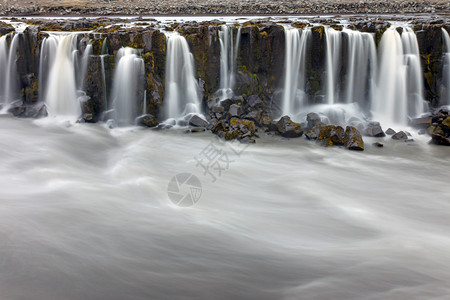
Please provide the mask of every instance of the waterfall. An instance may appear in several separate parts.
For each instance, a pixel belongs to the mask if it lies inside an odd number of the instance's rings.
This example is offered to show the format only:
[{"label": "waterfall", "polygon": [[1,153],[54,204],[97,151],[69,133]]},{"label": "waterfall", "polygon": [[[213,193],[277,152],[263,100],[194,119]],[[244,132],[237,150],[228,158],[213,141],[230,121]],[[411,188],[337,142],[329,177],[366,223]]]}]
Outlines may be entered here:
[{"label": "waterfall", "polygon": [[339,70],[341,65],[341,34],[343,33],[332,28],[325,28],[326,46],[326,98],[328,104],[334,104],[336,96],[339,92],[338,83]]},{"label": "waterfall", "polygon": [[11,101],[16,100],[20,97],[19,92],[19,76],[17,70],[17,55],[19,40],[21,33],[16,33],[12,39],[9,51],[7,69],[7,74],[5,84],[5,96],[6,100],[5,103],[11,103]]},{"label": "waterfall", "polygon": [[302,30],[285,26],[284,28],[285,34],[285,62],[284,87],[282,97],[282,115],[288,115],[292,117],[295,117],[305,105],[306,98],[305,89],[305,60],[308,40],[312,30],[305,28]]},{"label": "waterfall", "polygon": [[112,107],[115,113],[115,120],[118,125],[128,125],[133,123],[138,114],[138,93],[143,90],[143,78],[145,75],[144,60],[137,54],[139,54],[137,50],[129,47],[119,49],[116,56],[116,66],[113,79],[113,88],[111,97],[112,101]]},{"label": "waterfall", "polygon": [[420,63],[420,59],[416,36],[410,28],[403,28],[402,36],[399,34],[396,27],[392,26],[386,30],[381,39],[379,49],[379,59],[380,63],[377,81],[377,89],[376,96],[373,100],[372,107],[373,114],[376,119],[385,121],[389,123],[407,124],[408,120],[408,116],[416,116],[425,111],[423,97],[423,90],[422,73]]},{"label": "waterfall", "polygon": [[80,70],[78,78],[78,89],[83,91],[84,89],[85,80],[87,73],[89,59],[92,53],[92,45],[88,40],[88,43],[82,55]]},{"label": "waterfall", "polygon": [[67,115],[76,116],[80,114],[81,110],[78,97],[84,95],[83,90],[89,62],[89,58],[92,53],[92,46],[88,39],[84,51],[80,54],[77,43],[78,33],[49,33],[49,36],[43,39],[41,46],[39,70],[39,99],[46,102],[49,108],[50,113],[54,115]]},{"label": "waterfall", "polygon": [[[0,39],[0,102],[4,104],[8,104],[20,97],[19,92],[19,76],[17,70],[17,54],[21,33],[11,33],[13,34],[1,36]],[[11,37],[11,42],[8,48],[8,37]]]},{"label": "waterfall", "polygon": [[191,113],[201,114],[201,95],[197,81],[194,75],[194,59],[187,42],[185,38],[176,32],[167,32],[167,47],[165,85],[164,110],[165,118],[173,118],[177,119]]},{"label": "waterfall", "polygon": [[343,33],[347,38],[347,58],[345,82],[344,101],[347,103],[359,103],[363,108],[366,103],[370,103],[374,96],[373,94],[375,90],[375,80],[377,61],[377,53],[374,38],[372,34],[351,30],[344,28]]},{"label": "waterfall", "polygon": [[239,27],[236,36],[236,40],[234,43],[233,32],[234,25],[221,25],[219,32],[220,50],[220,81],[219,96],[219,100],[222,100],[233,97],[233,90],[235,82],[235,78],[236,60],[239,48],[240,37],[241,27]]},{"label": "waterfall", "polygon": [[56,51],[56,55],[51,67],[46,88],[45,99],[51,113],[61,115],[80,115],[80,106],[77,100],[76,85],[75,69],[72,52],[76,49],[76,34],[69,34],[67,35],[62,35],[54,36],[58,46]]},{"label": "waterfall", "polygon": [[142,115],[145,115],[147,112],[147,90],[144,91],[143,107]]},{"label": "waterfall", "polygon": [[47,85],[48,80],[48,76],[53,65],[56,55],[58,47],[58,40],[57,36],[51,35],[48,37],[44,38],[41,44],[40,58],[39,63],[39,100],[44,102],[45,98],[45,88]]},{"label": "waterfall", "polygon": [[7,71],[8,61],[8,52],[7,35],[5,35],[0,37],[0,103],[6,103],[8,99],[6,99],[5,94],[4,95],[6,89],[5,86],[6,79],[8,75],[7,74],[6,69]]},{"label": "waterfall", "polygon": [[450,105],[450,37],[448,32],[443,28],[442,27],[442,32],[444,44],[443,63],[443,71],[442,69],[443,74],[443,78],[441,92],[441,97],[440,101],[441,105]]},{"label": "waterfall", "polygon": [[104,54],[100,55],[101,65],[102,83],[103,101],[103,108],[106,110],[108,106],[107,93],[106,83],[105,68],[104,57],[107,55],[102,55]]}]

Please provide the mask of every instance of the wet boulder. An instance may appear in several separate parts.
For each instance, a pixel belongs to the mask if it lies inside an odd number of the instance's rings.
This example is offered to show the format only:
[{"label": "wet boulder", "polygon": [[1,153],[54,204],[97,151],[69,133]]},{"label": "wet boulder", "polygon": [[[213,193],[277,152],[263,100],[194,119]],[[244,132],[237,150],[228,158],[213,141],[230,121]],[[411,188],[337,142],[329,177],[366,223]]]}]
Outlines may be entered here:
[{"label": "wet boulder", "polygon": [[421,129],[425,129],[429,127],[431,125],[432,117],[430,116],[425,117],[415,118],[411,120],[411,126],[415,128]]},{"label": "wet boulder", "polygon": [[328,126],[321,127],[320,130],[317,140],[318,141],[324,146],[328,147],[329,146],[343,146],[345,142],[344,135],[344,129],[340,126],[330,125],[326,125]]},{"label": "wet boulder", "polygon": [[321,122],[319,122],[315,124],[315,126],[311,129],[306,131],[305,133],[305,137],[310,140],[317,140],[320,134],[321,130],[324,130],[322,129],[327,125]]},{"label": "wet boulder", "polygon": [[403,131],[400,131],[398,132],[394,134],[393,134],[391,138],[395,140],[406,140],[408,139],[408,135]]},{"label": "wet boulder", "polygon": [[344,147],[350,150],[363,151],[364,149],[364,143],[361,134],[355,127],[351,126],[347,126],[345,132],[345,136],[344,138],[345,142]]},{"label": "wet boulder", "polygon": [[46,107],[45,103],[41,102],[40,102],[33,104],[24,104],[23,101],[19,100],[11,104],[8,110],[8,112],[12,114],[17,117],[24,118],[40,118],[47,117],[48,115],[47,107]]},{"label": "wet boulder", "polygon": [[393,135],[397,132],[391,128],[388,128],[385,133],[388,135]]},{"label": "wet boulder", "polygon": [[230,117],[238,117],[243,114],[242,110],[241,106],[240,106],[236,104],[232,104],[230,107],[228,112]]},{"label": "wet boulder", "polygon": [[136,117],[136,124],[142,126],[150,127],[154,127],[158,126],[159,122],[157,121],[156,117],[150,114],[146,114],[141,116],[140,115],[137,119]]},{"label": "wet boulder", "polygon": [[259,96],[255,95],[252,95],[247,98],[247,103],[249,107],[253,108],[258,107],[262,107],[263,103]]},{"label": "wet boulder", "polygon": [[383,137],[386,135],[382,129],[379,122],[370,122],[365,130],[365,134],[368,136],[375,137]]},{"label": "wet boulder", "polygon": [[432,124],[430,128],[432,139],[432,143],[439,145],[450,146],[450,117],[447,116],[445,119],[440,118],[438,122]]},{"label": "wet boulder", "polygon": [[189,125],[196,127],[201,127],[205,128],[208,127],[209,124],[210,123],[205,120],[197,115],[193,115],[189,120]]},{"label": "wet boulder", "polygon": [[307,116],[307,129],[311,129],[315,127],[321,120],[320,116],[316,113],[308,113]]},{"label": "wet boulder", "polygon": [[283,116],[276,124],[276,126],[277,130],[281,136],[289,138],[293,138],[302,136],[303,132],[303,130],[301,127],[301,125],[292,121],[289,116]]}]

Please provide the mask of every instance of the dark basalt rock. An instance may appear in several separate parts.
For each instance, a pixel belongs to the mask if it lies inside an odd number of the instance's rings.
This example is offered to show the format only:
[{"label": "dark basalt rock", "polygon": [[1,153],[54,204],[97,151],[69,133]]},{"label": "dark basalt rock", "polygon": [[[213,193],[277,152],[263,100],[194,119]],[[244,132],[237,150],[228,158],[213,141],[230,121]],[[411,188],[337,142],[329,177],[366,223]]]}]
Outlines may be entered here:
[{"label": "dark basalt rock", "polygon": [[230,117],[240,117],[242,115],[243,111],[242,112],[242,107],[236,104],[232,104],[230,107],[228,112]]},{"label": "dark basalt rock", "polygon": [[136,117],[136,124],[141,126],[154,127],[158,126],[159,124],[159,123],[156,118],[156,117],[150,114],[146,114],[141,116],[140,115],[137,119]]},{"label": "dark basalt rock", "polygon": [[194,115],[190,118],[189,123],[189,125],[196,127],[204,127],[204,128],[208,127],[209,124],[210,123],[200,117],[196,115]]},{"label": "dark basalt rock", "polygon": [[397,132],[391,128],[388,128],[385,133],[388,135],[393,135]]},{"label": "dark basalt rock", "polygon": [[450,117],[446,116],[444,120],[442,117],[437,120],[438,121],[437,123],[433,123],[431,127],[429,128],[432,138],[432,143],[439,145],[450,146]]},{"label": "dark basalt rock", "polygon": [[258,107],[262,107],[263,103],[259,96],[255,95],[252,95],[247,98],[247,103],[249,107],[253,108]]},{"label": "dark basalt rock", "polygon": [[411,120],[411,126],[416,128],[427,129],[431,124],[432,117],[430,116],[427,117],[415,118]]},{"label": "dark basalt rock", "polygon": [[212,112],[217,113],[223,113],[225,110],[225,108],[221,106],[213,106],[211,109]]},{"label": "dark basalt rock", "polygon": [[372,144],[374,146],[380,148],[384,147],[384,145],[382,143],[376,142]]},{"label": "dark basalt rock", "polygon": [[408,139],[408,135],[403,131],[400,131],[392,135],[392,139],[397,140],[406,140]]},{"label": "dark basalt rock", "polygon": [[370,122],[365,130],[365,134],[368,136],[375,137],[383,137],[386,135],[382,129],[379,122],[372,122],[371,123]]},{"label": "dark basalt rock", "polygon": [[321,130],[324,130],[322,129],[327,125],[321,122],[317,122],[313,128],[305,132],[305,137],[310,140],[317,140],[320,134]]},{"label": "dark basalt rock", "polygon": [[321,120],[320,116],[316,113],[308,113],[307,116],[307,129],[311,129],[315,127]]},{"label": "dark basalt rock", "polygon": [[41,102],[34,104],[24,104],[23,101],[17,101],[13,103],[12,103],[8,111],[10,113],[17,117],[26,118],[40,118],[47,117],[48,113],[46,105],[42,102]]},{"label": "dark basalt rock", "polygon": [[340,126],[330,125],[326,125],[328,126],[320,127],[320,131],[318,136],[317,139],[321,144],[322,145],[327,147],[330,146],[340,146],[344,145],[345,141],[344,136],[344,129]]},{"label": "dark basalt rock", "polygon": [[344,145],[347,149],[352,150],[363,151],[364,149],[364,143],[362,137],[360,133],[355,127],[351,126],[347,126],[345,132],[345,143]]},{"label": "dark basalt rock", "polygon": [[303,135],[303,130],[301,127],[301,125],[292,121],[289,116],[284,116],[276,123],[276,127],[280,135],[284,137],[291,138],[299,137]]}]

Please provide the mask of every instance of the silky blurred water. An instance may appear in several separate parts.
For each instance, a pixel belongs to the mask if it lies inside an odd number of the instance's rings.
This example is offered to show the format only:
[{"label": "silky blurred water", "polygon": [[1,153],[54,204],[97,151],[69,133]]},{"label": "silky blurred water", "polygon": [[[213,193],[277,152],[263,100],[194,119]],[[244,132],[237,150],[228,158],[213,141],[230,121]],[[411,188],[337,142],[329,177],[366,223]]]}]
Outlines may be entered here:
[{"label": "silky blurred water", "polygon": [[[221,144],[209,133],[184,134],[182,130],[156,131],[134,127],[111,130],[100,124],[75,124],[56,119],[26,120],[0,116],[0,299],[321,299],[448,299],[450,295],[450,208],[449,186],[450,149],[427,144],[429,137],[415,135],[416,142],[407,143],[384,139],[385,148],[376,148],[370,145],[375,139],[367,138],[365,152],[353,152],[338,148],[323,148],[302,138],[289,140],[265,136],[236,156],[237,144]],[[192,173],[200,179],[203,189],[201,198],[195,206],[184,208],[176,207],[167,197],[167,184],[174,175],[185,172]],[[211,142],[228,156],[230,164],[215,181],[198,166],[195,159]]]}]

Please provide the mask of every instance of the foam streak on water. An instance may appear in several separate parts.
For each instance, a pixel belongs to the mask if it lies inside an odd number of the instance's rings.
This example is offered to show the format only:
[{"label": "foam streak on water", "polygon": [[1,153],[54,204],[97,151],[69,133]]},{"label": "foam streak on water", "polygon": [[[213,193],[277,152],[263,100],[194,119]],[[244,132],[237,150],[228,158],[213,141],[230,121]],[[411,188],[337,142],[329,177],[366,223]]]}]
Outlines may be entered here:
[{"label": "foam streak on water", "polygon": [[[36,121],[4,117],[0,118],[0,268],[0,290],[4,299],[190,299],[445,299],[450,293],[448,282],[450,275],[450,209],[447,178],[450,161],[448,149],[426,144],[428,139],[415,136],[416,142],[411,145],[386,138],[384,149],[370,147],[371,140],[367,139],[366,151],[357,153],[335,148],[322,148],[303,139],[285,140],[264,136],[231,163],[229,169],[213,184],[193,160],[213,139],[209,134],[189,135],[175,131],[152,131],[135,128],[110,130],[99,124],[58,125],[47,119]],[[202,197],[193,208],[177,208],[167,198],[167,185],[172,176],[182,172],[193,172],[203,183]]]}]

